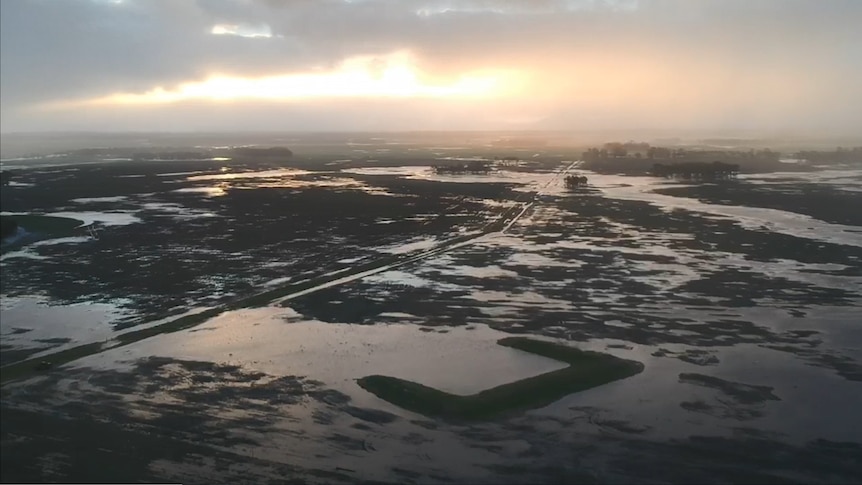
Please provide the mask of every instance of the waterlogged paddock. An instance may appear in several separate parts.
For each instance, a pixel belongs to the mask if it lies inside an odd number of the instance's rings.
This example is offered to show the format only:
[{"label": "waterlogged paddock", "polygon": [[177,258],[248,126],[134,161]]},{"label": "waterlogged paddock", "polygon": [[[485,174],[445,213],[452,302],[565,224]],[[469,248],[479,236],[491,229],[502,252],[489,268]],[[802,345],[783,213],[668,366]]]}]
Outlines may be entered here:
[{"label": "waterlogged paddock", "polygon": [[2,340],[0,356],[0,366],[34,356],[47,351],[56,351],[86,343],[105,341],[113,337],[114,331],[113,325],[122,320],[124,314],[117,305],[90,302],[67,305],[51,305],[50,299],[35,297],[12,297],[4,296],[2,300],[2,319],[0,319],[0,336]]},{"label": "waterlogged paddock", "polygon": [[[276,375],[296,374],[309,377],[352,394],[356,394],[355,380],[371,374],[386,373],[458,394],[472,394],[498,385],[564,368],[566,364],[544,357],[499,346],[495,342],[507,334],[484,327],[438,329],[402,323],[383,323],[376,325],[334,324],[306,320],[290,308],[263,308],[228,312],[188,331],[154,337],[129,348],[119,349],[78,361],[77,365],[110,368],[115,362],[155,355],[188,360],[217,360]],[[411,315],[398,315],[393,318],[409,322]]]},{"label": "waterlogged paddock", "polygon": [[[27,254],[3,258],[3,358],[36,346],[86,342],[148,327],[156,329],[171,316],[206,308],[214,317],[178,332],[159,334],[3,385],[2,477],[4,481],[175,481],[184,483],[284,480],[286,476],[307,482],[447,482],[491,483],[634,482],[648,476],[663,483],[850,482],[862,475],[862,436],[854,425],[862,405],[862,243],[854,212],[821,210],[840,198],[842,207],[858,207],[861,186],[857,173],[742,175],[737,183],[692,186],[646,177],[587,174],[590,185],[573,192],[562,187],[563,163],[557,169],[501,169],[487,176],[435,176],[425,161],[414,166],[363,166],[361,160],[326,159],[318,168],[297,166],[227,164],[224,161],[160,164],[117,164],[18,171],[2,193],[4,211],[87,215],[100,228],[98,238],[24,247]],[[381,399],[359,386],[360,379],[374,374],[404,380],[460,398],[566,369],[566,363],[499,345],[496,341],[517,335],[642,363],[643,372],[581,391],[557,396],[533,408],[502,414],[484,422],[453,422],[417,413]],[[40,293],[46,321],[68,309],[70,317],[43,324],[21,320],[37,306],[14,308],[5,304]],[[283,297],[292,284],[303,289],[288,300],[256,299],[252,308],[227,311],[227,304],[265,289]],[[79,320],[75,307],[113,310]]]},{"label": "waterlogged paddock", "polygon": [[141,324],[204,305],[222,303],[255,291],[261,284],[281,278],[306,279],[353,266],[352,261],[380,254],[374,248],[394,253],[412,250],[414,241],[443,239],[474,230],[496,219],[499,210],[489,207],[484,201],[510,198],[508,186],[500,184],[451,184],[419,180],[404,181],[395,176],[375,177],[373,182],[338,172],[305,170],[214,161],[85,165],[75,169],[51,168],[14,172],[15,181],[32,184],[3,191],[3,208],[11,212],[34,212],[80,218],[85,224],[95,224],[96,237],[73,245],[31,246],[4,256],[2,279],[5,295],[29,295],[35,288],[56,303],[123,301],[124,309],[140,316],[127,325]]}]

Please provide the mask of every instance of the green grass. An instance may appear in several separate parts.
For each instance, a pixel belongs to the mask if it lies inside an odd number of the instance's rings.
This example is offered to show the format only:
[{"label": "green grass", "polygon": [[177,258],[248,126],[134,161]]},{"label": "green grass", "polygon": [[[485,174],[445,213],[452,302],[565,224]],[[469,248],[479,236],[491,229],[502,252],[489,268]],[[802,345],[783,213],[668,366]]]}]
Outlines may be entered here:
[{"label": "green grass", "polygon": [[643,370],[643,363],[618,358],[611,355],[582,350],[560,344],[521,337],[499,339],[498,344],[568,363],[569,367],[498,386],[469,396],[461,396],[448,393],[413,382],[388,376],[374,375],[361,378],[357,382],[362,388],[391,403],[420,414],[452,420],[474,421],[491,419],[508,413],[545,406],[567,395],[638,374]]},{"label": "green grass", "polygon": [[116,341],[121,345],[126,345],[132,343],[160,334],[180,331],[194,327],[224,312],[224,308],[215,307],[200,312],[180,317],[162,324],[138,330],[131,331],[121,334],[116,337]]}]

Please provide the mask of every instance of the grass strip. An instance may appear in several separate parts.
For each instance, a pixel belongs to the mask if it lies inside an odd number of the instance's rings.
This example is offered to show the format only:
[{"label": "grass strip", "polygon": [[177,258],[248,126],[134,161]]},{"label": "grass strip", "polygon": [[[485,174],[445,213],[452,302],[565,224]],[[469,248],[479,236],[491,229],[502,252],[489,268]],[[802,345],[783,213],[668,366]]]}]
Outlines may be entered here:
[{"label": "grass strip", "polygon": [[47,356],[25,360],[4,366],[0,370],[0,382],[5,382],[28,377],[37,372],[39,363],[43,361],[49,361],[53,365],[57,365],[75,360],[104,350],[105,346],[104,342],[95,342],[78,346],[51,354]]},{"label": "grass strip", "polygon": [[408,410],[428,416],[458,421],[475,421],[492,419],[508,413],[545,406],[567,395],[595,387],[640,373],[644,367],[640,362],[622,359],[608,354],[582,350],[561,344],[522,337],[511,337],[498,340],[498,344],[567,363],[569,367],[505,384],[467,396],[454,395],[410,381],[388,376],[373,375],[360,378],[357,382],[362,388],[391,403]]}]

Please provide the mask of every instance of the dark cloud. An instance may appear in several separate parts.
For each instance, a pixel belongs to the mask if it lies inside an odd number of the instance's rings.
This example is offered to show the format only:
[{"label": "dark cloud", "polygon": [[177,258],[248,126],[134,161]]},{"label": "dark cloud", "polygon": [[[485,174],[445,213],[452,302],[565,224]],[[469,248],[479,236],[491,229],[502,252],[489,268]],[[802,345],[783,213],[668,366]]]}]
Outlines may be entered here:
[{"label": "dark cloud", "polygon": [[[530,73],[535,88],[522,99],[510,100],[502,112],[544,117],[547,127],[564,128],[586,118],[603,123],[649,123],[668,106],[674,110],[662,117],[667,124],[712,126],[743,125],[829,129],[854,123],[861,126],[862,80],[862,2],[853,0],[698,0],[121,0],[21,0],[0,2],[0,77],[3,130],[113,125],[122,114],[93,111],[80,116],[31,110],[33,104],[101,96],[116,92],[144,92],[156,86],[170,87],[217,73],[250,77],[332,67],[351,55],[384,54],[403,49],[413,51],[425,72],[442,77],[480,68],[518,68]],[[284,110],[307,118],[309,128],[330,126],[338,104],[318,102],[262,110],[269,116]],[[205,105],[153,107],[140,123],[159,123],[165,116],[152,114],[174,112],[192,127],[208,119]],[[398,112],[380,115],[378,124],[409,120],[428,119],[429,103],[406,101],[394,107],[386,102],[378,106]],[[269,27],[270,39],[210,34],[216,24]],[[242,108],[216,108],[220,112],[251,112],[252,103]],[[477,109],[451,110],[466,115]],[[487,126],[487,120],[477,119],[477,127]]]}]

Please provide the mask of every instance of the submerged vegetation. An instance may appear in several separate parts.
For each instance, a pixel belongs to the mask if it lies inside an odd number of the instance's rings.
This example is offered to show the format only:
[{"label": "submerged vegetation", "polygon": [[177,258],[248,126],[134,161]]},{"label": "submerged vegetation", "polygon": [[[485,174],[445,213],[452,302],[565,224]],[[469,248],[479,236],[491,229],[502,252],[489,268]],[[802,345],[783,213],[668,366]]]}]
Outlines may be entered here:
[{"label": "submerged vegetation", "polygon": [[618,358],[608,354],[586,351],[560,344],[522,337],[512,337],[499,340],[497,344],[568,363],[569,367],[502,385],[467,396],[455,395],[413,382],[393,377],[378,375],[365,376],[357,381],[361,387],[383,399],[408,410],[426,415],[455,420],[482,420],[491,419],[510,412],[540,407],[551,403],[567,395],[595,387],[640,373],[644,367],[642,363]]}]

